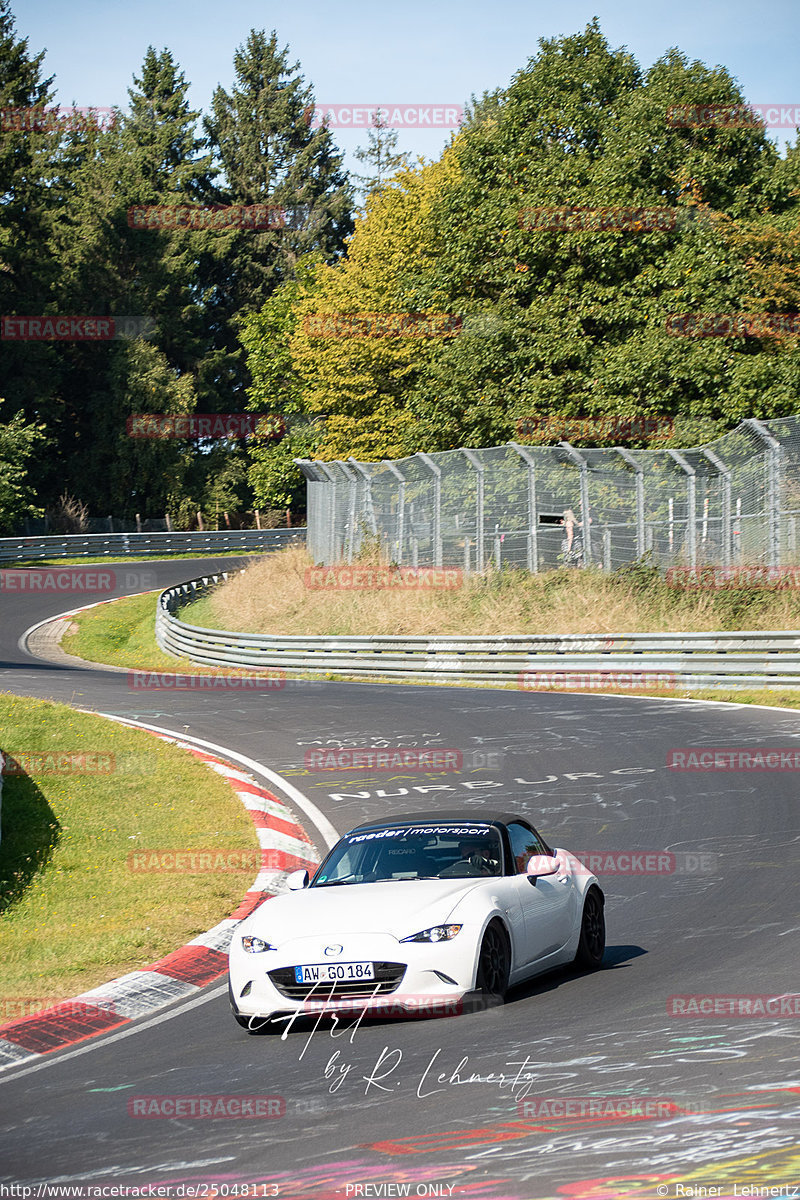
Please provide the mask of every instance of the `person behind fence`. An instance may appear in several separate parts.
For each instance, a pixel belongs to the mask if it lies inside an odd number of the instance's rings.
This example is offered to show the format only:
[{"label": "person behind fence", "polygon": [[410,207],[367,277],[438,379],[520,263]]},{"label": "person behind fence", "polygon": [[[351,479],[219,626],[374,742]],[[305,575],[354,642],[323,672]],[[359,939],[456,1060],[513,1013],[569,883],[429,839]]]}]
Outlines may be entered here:
[{"label": "person behind fence", "polygon": [[[583,522],[579,521],[571,508],[566,508],[564,512],[560,523],[564,526],[565,536],[561,544],[561,557],[566,566],[584,566]],[[591,516],[588,520],[591,524]]]}]

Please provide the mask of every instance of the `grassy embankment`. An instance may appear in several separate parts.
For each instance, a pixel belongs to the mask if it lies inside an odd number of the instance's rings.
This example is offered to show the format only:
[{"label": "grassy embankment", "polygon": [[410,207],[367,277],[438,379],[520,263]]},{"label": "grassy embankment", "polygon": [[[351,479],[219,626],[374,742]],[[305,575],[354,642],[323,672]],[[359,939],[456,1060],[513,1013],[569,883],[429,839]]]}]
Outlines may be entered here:
[{"label": "grassy embankment", "polygon": [[[87,754],[102,757],[91,764],[101,770],[53,773],[53,763],[28,763],[29,772],[4,775],[0,853],[0,957],[3,967],[0,995],[0,1024],[155,961],[230,914],[257,874],[259,851],[252,822],[226,782],[193,756],[150,735],[58,704],[0,694],[0,748],[26,765],[24,756],[34,754]],[[195,873],[144,872],[131,868],[129,854],[146,849],[191,849],[237,851],[238,870]]]},{"label": "grassy embankment", "polygon": [[[468,578],[462,587],[453,590],[408,588],[359,590],[310,588],[305,584],[310,561],[303,547],[292,547],[266,556],[181,613],[188,623],[241,631],[338,636],[376,633],[405,635],[574,633],[579,634],[800,628],[800,591],[755,585],[681,590],[666,583],[656,569],[640,566],[610,574],[597,571],[563,569],[535,575],[522,571],[493,572]],[[64,649],[81,657],[149,670],[198,670],[161,654],[153,644],[154,597],[142,597],[104,606],[77,618],[78,632],[65,637]],[[651,693],[800,707],[800,692],[710,689],[673,693],[660,689]]]}]

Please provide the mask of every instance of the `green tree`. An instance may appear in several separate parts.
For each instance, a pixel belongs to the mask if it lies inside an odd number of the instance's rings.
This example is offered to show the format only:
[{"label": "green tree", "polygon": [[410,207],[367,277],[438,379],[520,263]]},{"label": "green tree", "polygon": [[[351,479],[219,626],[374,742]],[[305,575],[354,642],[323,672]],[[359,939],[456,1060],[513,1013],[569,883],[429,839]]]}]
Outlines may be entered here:
[{"label": "green tree", "polygon": [[[645,76],[629,52],[610,48],[595,20],[581,34],[540,42],[540,51],[505,89],[472,102],[465,123],[437,164],[401,174],[369,201],[342,263],[317,271],[313,287],[295,305],[299,318],[315,311],[348,313],[434,309],[464,315],[462,333],[433,343],[308,338],[299,320],[289,343],[308,411],[325,415],[327,433],[320,455],[407,453],[504,442],[516,436],[519,419],[540,421],[544,440],[549,419],[595,419],[598,444],[614,443],[614,423],[649,417],[675,419],[681,438],[728,427],[746,415],[779,415],[796,410],[800,358],[791,339],[674,337],[666,326],[672,313],[727,313],[791,302],[791,230],[797,227],[798,157],[782,165],[762,126],[685,128],[670,117],[676,105],[743,105],[743,96],[724,68],[709,69],[671,49]],[[668,211],[661,227],[550,230],[528,219],[531,210],[566,207],[584,210],[613,207]]]},{"label": "green tree", "polygon": [[211,161],[194,132],[199,114],[189,108],[185,97],[189,86],[167,49],[159,54],[149,47],[140,76],[129,91],[132,112],[106,131],[93,128],[71,132],[62,146],[60,162],[63,200],[52,242],[61,268],[58,290],[60,312],[143,317],[153,325],[152,346],[141,338],[107,343],[68,343],[61,346],[63,418],[58,427],[57,460],[60,478],[95,511],[113,510],[122,515],[164,511],[192,460],[186,444],[132,440],[127,431],[127,419],[136,412],[183,413],[195,411],[198,376],[202,375],[206,328],[198,265],[204,233],[189,229],[140,228],[134,210],[196,202],[210,189]]},{"label": "green tree", "polygon": [[238,334],[238,317],[259,309],[279,285],[293,277],[299,256],[316,252],[329,261],[339,256],[351,227],[351,194],[328,128],[312,129],[308,116],[313,110],[313,94],[299,73],[299,64],[288,62],[288,46],[280,50],[276,34],[253,30],[234,56],[235,84],[229,93],[220,86],[213,93],[210,117],[205,118],[205,128],[222,175],[214,194],[219,204],[266,204],[287,215],[285,225],[278,216],[274,228],[259,232],[243,230],[231,234],[224,260],[208,264],[207,291],[213,337],[215,383],[229,408],[239,412],[245,405],[246,368]]},{"label": "green tree", "polygon": [[[50,250],[50,232],[55,204],[51,165],[59,137],[46,120],[33,121],[34,114],[43,114],[53,98],[53,77],[42,78],[44,51],[32,56],[27,38],[19,38],[8,0],[0,0],[0,107],[3,127],[0,133],[0,312],[4,315],[36,315],[45,311],[45,303],[58,273],[57,262]],[[4,340],[2,347],[4,388],[8,412],[22,414],[27,421],[47,420],[48,425],[58,412],[58,359],[53,347],[41,342]],[[39,442],[30,461],[35,476],[47,468],[47,459]]]},{"label": "green tree", "polygon": [[251,381],[248,391],[249,411],[276,414],[284,424],[283,436],[277,439],[272,435],[273,423],[268,423],[262,435],[252,439],[249,448],[249,481],[257,508],[305,509],[305,480],[293,460],[297,457],[308,457],[313,454],[324,432],[322,424],[307,414],[304,398],[304,382],[295,365],[291,350],[291,341],[297,322],[294,307],[298,300],[313,284],[316,269],[321,265],[318,256],[310,255],[298,264],[296,276],[275,290],[262,308],[244,319],[241,336]]},{"label": "green tree", "polygon": [[378,112],[369,131],[367,146],[356,148],[355,157],[369,168],[368,174],[352,176],[359,186],[364,199],[374,191],[380,191],[385,187],[387,180],[399,171],[410,166],[408,153],[397,151],[399,136],[396,130],[389,127]]},{"label": "green tree", "polygon": [[[13,533],[18,524],[24,516],[42,513],[34,504],[34,493],[27,478],[31,455],[37,442],[45,440],[41,426],[25,423],[20,413],[16,413],[7,423],[0,422],[0,532],[6,534]],[[0,398],[0,409],[5,402]]]}]

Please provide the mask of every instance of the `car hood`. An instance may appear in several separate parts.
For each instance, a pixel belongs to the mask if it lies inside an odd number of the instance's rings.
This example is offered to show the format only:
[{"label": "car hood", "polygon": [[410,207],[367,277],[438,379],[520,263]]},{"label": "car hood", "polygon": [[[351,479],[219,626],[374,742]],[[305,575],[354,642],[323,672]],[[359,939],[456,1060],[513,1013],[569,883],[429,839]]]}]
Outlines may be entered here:
[{"label": "car hood", "polygon": [[459,900],[468,892],[491,881],[466,879],[388,881],[313,888],[284,894],[266,902],[241,924],[238,932],[258,935],[275,945],[292,938],[321,934],[372,933],[391,934],[399,939],[435,925],[445,923]]}]

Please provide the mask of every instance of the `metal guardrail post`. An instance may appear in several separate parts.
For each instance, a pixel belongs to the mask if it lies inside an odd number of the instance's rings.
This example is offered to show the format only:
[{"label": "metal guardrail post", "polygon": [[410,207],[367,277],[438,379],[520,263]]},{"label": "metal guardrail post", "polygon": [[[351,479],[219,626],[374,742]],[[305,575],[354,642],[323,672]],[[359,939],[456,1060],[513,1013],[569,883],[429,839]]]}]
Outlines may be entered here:
[{"label": "metal guardrail post", "polygon": [[666,452],[684,472],[687,478],[687,506],[688,510],[687,525],[687,535],[690,566],[696,567],[697,563],[696,499],[696,471],[677,450],[668,449]]},{"label": "metal guardrail post", "polygon": [[781,456],[781,444],[759,419],[750,418],[742,422],[753,430],[765,445],[768,465],[767,474],[767,494],[769,534],[769,564],[774,567],[781,564],[780,498]]},{"label": "metal guardrail post", "polygon": [[398,497],[398,509],[396,531],[397,554],[395,560],[398,566],[402,565],[402,561],[404,534],[406,481],[396,464],[389,460],[382,460],[383,463],[399,482]]},{"label": "metal guardrail post", "polygon": [[431,471],[434,479],[433,532],[434,567],[442,567],[441,510],[441,468],[432,459],[430,455],[419,451],[414,457],[420,458]]},{"label": "metal guardrail post", "polygon": [[523,460],[526,464],[528,483],[528,518],[527,559],[528,569],[533,572],[538,572],[538,517],[536,491],[535,458],[529,450],[515,442],[508,443]]},{"label": "metal guardrail post", "polygon": [[723,564],[727,566],[732,562],[732,532],[731,528],[732,490],[732,472],[717,454],[707,448],[703,448],[702,452],[715,468],[722,480],[722,550]]},{"label": "metal guardrail post", "polygon": [[476,472],[476,569],[479,573],[483,571],[485,563],[484,542],[484,513],[485,509],[484,498],[484,479],[485,465],[471,449],[462,448],[461,452],[467,459]]},{"label": "metal guardrail post", "polygon": [[642,558],[646,552],[645,535],[644,490],[644,468],[637,458],[626,449],[617,447],[617,453],[632,467],[636,474],[635,480],[636,490],[636,529],[637,557]]},{"label": "metal guardrail post", "polygon": [[588,478],[588,464],[585,458],[567,441],[560,441],[559,446],[580,469],[580,486],[584,556],[584,562],[590,564],[591,560],[592,549],[591,544],[591,517],[589,505]]}]

